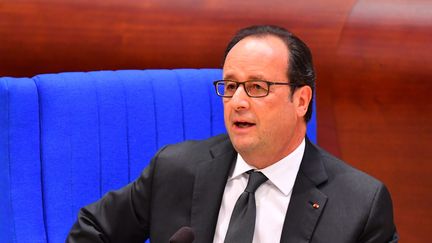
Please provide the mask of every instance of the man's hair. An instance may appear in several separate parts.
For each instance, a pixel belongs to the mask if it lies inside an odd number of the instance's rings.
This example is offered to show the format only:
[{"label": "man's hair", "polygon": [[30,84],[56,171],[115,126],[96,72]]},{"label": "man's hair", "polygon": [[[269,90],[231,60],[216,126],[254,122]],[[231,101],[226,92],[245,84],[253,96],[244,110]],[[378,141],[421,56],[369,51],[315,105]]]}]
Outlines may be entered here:
[{"label": "man's hair", "polygon": [[239,30],[231,40],[226,48],[223,60],[223,65],[229,52],[239,41],[250,36],[257,37],[274,36],[279,38],[286,44],[288,51],[288,59],[287,75],[289,82],[295,84],[294,88],[291,88],[291,94],[293,94],[296,87],[307,85],[312,89],[312,98],[304,118],[306,123],[311,119],[312,113],[313,99],[315,87],[315,81],[316,77],[313,65],[311,52],[305,43],[292,33],[281,27],[270,25],[261,25],[257,26],[252,26]]}]

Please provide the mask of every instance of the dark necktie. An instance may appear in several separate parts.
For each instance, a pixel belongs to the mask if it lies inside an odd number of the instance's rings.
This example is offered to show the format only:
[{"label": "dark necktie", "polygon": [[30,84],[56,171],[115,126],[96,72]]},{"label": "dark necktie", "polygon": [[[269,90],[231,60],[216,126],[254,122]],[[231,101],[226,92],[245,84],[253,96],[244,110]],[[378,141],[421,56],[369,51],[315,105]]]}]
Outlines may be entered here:
[{"label": "dark necktie", "polygon": [[249,177],[248,183],[246,188],[237,201],[233,210],[224,243],[251,243],[253,239],[254,230],[255,226],[256,212],[255,196],[254,194],[258,187],[268,179],[265,175],[260,172],[254,171],[248,171]]}]

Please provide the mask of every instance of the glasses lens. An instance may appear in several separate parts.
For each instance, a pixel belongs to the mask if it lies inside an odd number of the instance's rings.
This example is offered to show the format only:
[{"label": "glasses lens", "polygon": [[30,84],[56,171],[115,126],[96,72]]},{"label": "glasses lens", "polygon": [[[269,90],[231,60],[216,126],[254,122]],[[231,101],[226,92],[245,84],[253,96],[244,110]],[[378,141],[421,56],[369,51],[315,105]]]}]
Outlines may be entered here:
[{"label": "glasses lens", "polygon": [[269,86],[268,85],[266,82],[257,80],[258,81],[249,81],[245,83],[246,89],[248,93],[251,97],[259,97],[266,96],[268,93]]},{"label": "glasses lens", "polygon": [[218,95],[227,97],[232,96],[233,96],[237,88],[237,84],[236,82],[228,81],[219,81],[216,83],[216,87]]},{"label": "glasses lens", "polygon": [[223,96],[225,95],[224,88],[224,83],[223,81],[219,81],[217,82],[216,83],[216,90],[218,95]]}]

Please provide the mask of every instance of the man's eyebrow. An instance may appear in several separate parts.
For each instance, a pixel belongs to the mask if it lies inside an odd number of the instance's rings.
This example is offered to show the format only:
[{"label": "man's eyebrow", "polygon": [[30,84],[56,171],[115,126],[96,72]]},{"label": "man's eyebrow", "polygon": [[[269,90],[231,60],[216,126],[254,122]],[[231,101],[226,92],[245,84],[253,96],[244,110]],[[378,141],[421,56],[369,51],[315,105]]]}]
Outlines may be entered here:
[{"label": "man's eyebrow", "polygon": [[228,80],[236,80],[234,76],[229,74],[225,76],[223,76],[223,79]]},{"label": "man's eyebrow", "polygon": [[225,76],[224,75],[223,79],[230,80],[240,81],[255,80],[267,80],[264,76],[257,74],[259,75],[254,75],[248,76],[247,80],[237,80],[234,75],[229,74]]},{"label": "man's eyebrow", "polygon": [[264,76],[260,75],[251,75],[253,76],[249,76],[248,79],[249,80],[266,80],[266,78]]}]

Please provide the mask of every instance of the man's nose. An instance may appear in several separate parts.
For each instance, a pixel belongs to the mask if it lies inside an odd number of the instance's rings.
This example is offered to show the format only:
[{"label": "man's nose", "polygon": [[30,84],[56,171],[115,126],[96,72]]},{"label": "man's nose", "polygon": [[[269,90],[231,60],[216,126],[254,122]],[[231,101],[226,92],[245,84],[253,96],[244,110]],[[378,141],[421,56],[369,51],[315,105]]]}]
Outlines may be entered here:
[{"label": "man's nose", "polygon": [[243,85],[239,85],[239,86],[233,95],[231,99],[231,103],[234,109],[237,110],[248,109],[250,104],[250,98],[247,94],[245,89]]}]

